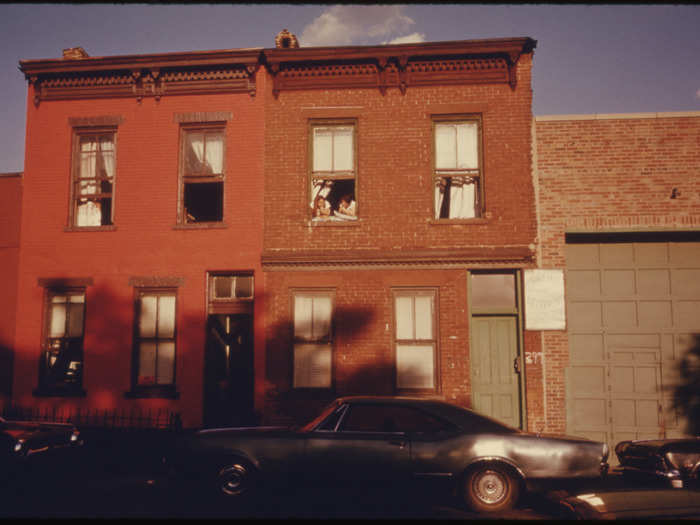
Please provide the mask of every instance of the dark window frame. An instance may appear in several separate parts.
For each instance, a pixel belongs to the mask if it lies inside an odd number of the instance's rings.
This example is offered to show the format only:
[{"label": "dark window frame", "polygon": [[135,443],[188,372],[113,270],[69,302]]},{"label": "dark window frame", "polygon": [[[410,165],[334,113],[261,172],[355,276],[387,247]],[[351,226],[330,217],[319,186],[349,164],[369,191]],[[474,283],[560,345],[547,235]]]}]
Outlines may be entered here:
[{"label": "dark window frame", "polygon": [[[181,123],[180,128],[178,194],[177,224],[181,226],[189,226],[194,227],[223,225],[225,219],[226,201],[226,122],[198,122],[194,123]],[[187,172],[187,142],[190,135],[200,133],[204,134],[203,158],[206,159],[207,137],[220,136],[222,145],[221,152],[221,173],[214,173],[210,174],[199,172]],[[188,211],[186,206],[188,185],[201,185],[199,184],[220,185],[220,219],[210,220],[197,220]]]},{"label": "dark window frame", "polygon": [[[83,397],[87,394],[83,388],[84,366],[84,343],[87,306],[87,286],[45,286],[44,291],[41,356],[39,361],[38,386],[34,392],[35,396]],[[77,296],[82,296],[82,306],[80,328],[80,336],[70,336],[70,330],[72,313],[70,308],[65,307],[63,336],[54,336],[50,333],[53,319],[53,305],[60,303],[52,301],[54,297],[66,296],[65,305],[76,304],[70,301],[70,297]],[[69,347],[73,352],[78,351],[80,359],[76,380],[69,380],[65,377],[60,381],[50,378],[51,368],[49,361],[51,354],[56,353],[56,361],[68,351]],[[64,374],[66,377],[71,369],[69,361]],[[53,352],[55,348],[57,352]]]},{"label": "dark window frame", "polygon": [[[178,288],[170,286],[165,287],[143,286],[137,286],[134,290],[134,310],[132,359],[131,376],[131,390],[124,395],[130,398],[180,398],[177,389],[178,335],[178,323],[179,307]],[[157,333],[154,337],[142,337],[140,333],[141,310],[142,298],[147,296],[172,296],[174,300],[173,336],[160,338]],[[152,341],[156,343],[156,360],[158,359],[158,351],[157,346],[159,342],[172,342],[173,346],[172,381],[168,383],[157,383],[157,377],[153,384],[139,384],[141,358],[140,345],[141,341]],[[156,331],[159,322],[156,317]],[[156,361],[155,369],[157,373],[158,366]]]},{"label": "dark window frame", "polygon": [[[308,123],[308,190],[309,216],[313,223],[326,223],[327,219],[318,217],[315,208],[318,195],[314,196],[314,186],[318,184],[323,186],[329,183],[333,185],[339,182],[338,186],[352,180],[352,199],[354,203],[354,219],[359,218],[358,179],[358,118],[336,118],[327,119],[311,118]],[[333,129],[352,128],[352,152],[353,158],[351,170],[337,170],[323,171],[314,169],[315,151],[315,130],[324,128]],[[332,188],[327,196],[334,196],[329,200],[330,210],[330,215],[328,219],[338,218],[335,214],[339,209],[341,199],[347,194],[347,190],[341,191],[338,195],[334,195]],[[336,222],[345,223],[353,220],[353,218],[347,218]]]},{"label": "dark window frame", "polygon": [[[438,221],[452,222],[459,221],[470,221],[483,218],[486,210],[485,203],[485,197],[483,140],[483,116],[479,114],[459,114],[455,115],[432,115],[431,127],[432,175],[433,183],[431,189],[431,195],[433,214],[432,219]],[[476,123],[477,127],[477,141],[478,169],[437,169],[437,163],[438,158],[437,151],[437,129],[440,124],[469,124]],[[436,209],[436,188],[446,185],[442,179],[450,179],[458,177],[475,180],[477,187],[475,194],[474,217],[441,217],[441,210]],[[443,206],[448,205],[449,201],[442,200]]]},{"label": "dark window frame", "polygon": [[[69,192],[70,198],[68,224],[68,230],[109,230],[114,228],[115,195],[117,172],[117,140],[118,126],[113,125],[105,126],[73,126],[72,142],[70,188]],[[83,155],[87,154],[81,150],[82,139],[92,137],[97,146],[95,151],[96,167],[99,167],[98,159],[105,160],[100,156],[102,144],[100,137],[111,136],[113,173],[111,177],[96,174],[96,177],[83,177],[81,171]],[[101,225],[78,225],[79,216],[78,205],[82,199],[89,201],[100,201]],[[80,193],[80,183],[87,183],[93,180],[96,187],[99,183],[100,191],[95,193]],[[105,216],[103,206],[109,204],[109,217]],[[105,192],[105,185],[111,185],[111,190]]]}]

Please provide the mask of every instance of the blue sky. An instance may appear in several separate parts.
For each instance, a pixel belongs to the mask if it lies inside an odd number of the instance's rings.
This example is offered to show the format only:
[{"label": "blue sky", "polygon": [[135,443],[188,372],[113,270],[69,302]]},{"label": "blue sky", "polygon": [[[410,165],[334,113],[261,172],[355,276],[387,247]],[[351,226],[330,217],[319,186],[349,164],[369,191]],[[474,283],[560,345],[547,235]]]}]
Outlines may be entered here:
[{"label": "blue sky", "polygon": [[307,4],[0,4],[0,92],[4,101],[0,108],[0,173],[23,171],[26,100],[26,82],[17,65],[21,59],[61,58],[63,48],[81,46],[92,56],[259,47],[274,47],[274,36],[285,27],[298,36],[302,45],[369,45],[398,42],[440,41],[529,36],[538,41],[533,63],[534,115],[690,111],[700,111],[700,7],[694,5],[506,4],[499,5],[459,4],[357,5]]}]

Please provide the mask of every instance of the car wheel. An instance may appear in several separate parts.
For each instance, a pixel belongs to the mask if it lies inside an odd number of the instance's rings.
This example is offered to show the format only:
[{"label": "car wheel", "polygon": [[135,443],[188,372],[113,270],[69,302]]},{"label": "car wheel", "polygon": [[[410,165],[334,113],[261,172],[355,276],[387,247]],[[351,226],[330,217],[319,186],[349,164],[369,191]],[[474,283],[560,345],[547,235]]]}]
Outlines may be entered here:
[{"label": "car wheel", "polygon": [[466,504],[478,512],[495,512],[508,510],[513,507],[517,500],[520,488],[518,479],[512,474],[510,470],[500,465],[490,464],[483,464],[471,469],[464,478],[463,493]]},{"label": "car wheel", "polygon": [[228,497],[240,497],[247,496],[251,491],[253,487],[254,475],[253,469],[246,463],[241,461],[236,462],[224,467],[219,470],[217,477],[217,485],[219,494]]}]

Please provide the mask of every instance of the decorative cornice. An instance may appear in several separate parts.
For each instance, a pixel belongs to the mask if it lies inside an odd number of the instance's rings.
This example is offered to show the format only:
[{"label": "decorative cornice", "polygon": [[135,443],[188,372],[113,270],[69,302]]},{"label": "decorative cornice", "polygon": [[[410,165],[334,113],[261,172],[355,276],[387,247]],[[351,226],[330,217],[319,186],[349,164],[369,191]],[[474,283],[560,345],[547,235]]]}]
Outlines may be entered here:
[{"label": "decorative cornice", "polygon": [[376,46],[355,46],[289,49],[264,49],[263,58],[273,78],[273,92],[276,96],[282,90],[376,87],[383,93],[390,87],[398,88],[403,94],[409,86],[448,84],[507,83],[514,89],[517,83],[516,65],[521,55],[532,52],[537,42],[529,38],[501,39]]},{"label": "decorative cornice", "polygon": [[34,103],[38,104],[43,100],[128,97],[134,97],[139,101],[144,97],[153,97],[157,100],[166,95],[216,93],[248,93],[253,97],[256,92],[255,75],[260,65],[260,49],[242,50],[106,57],[91,57],[20,61],[20,69],[34,88]]},{"label": "decorative cornice", "polygon": [[535,252],[528,246],[510,246],[508,247],[477,247],[453,250],[398,251],[366,251],[352,250],[328,252],[312,251],[264,251],[261,258],[263,268],[267,271],[282,270],[357,269],[406,268],[412,269],[455,268],[485,264],[492,265],[527,265],[534,262]]}]

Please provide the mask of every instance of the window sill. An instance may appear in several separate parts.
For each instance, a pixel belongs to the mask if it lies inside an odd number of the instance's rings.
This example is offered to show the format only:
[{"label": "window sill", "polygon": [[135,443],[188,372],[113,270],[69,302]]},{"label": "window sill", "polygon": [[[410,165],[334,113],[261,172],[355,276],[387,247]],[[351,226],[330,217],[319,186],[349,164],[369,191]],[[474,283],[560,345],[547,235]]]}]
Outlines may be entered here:
[{"label": "window sill", "polygon": [[321,219],[314,220],[313,219],[308,221],[308,224],[313,227],[355,227],[359,226],[360,220],[343,220]]},{"label": "window sill", "polygon": [[38,387],[31,393],[35,397],[86,397],[87,392],[81,388],[76,387],[72,388],[60,388]]},{"label": "window sill", "polygon": [[229,228],[227,224],[223,222],[208,222],[204,223],[197,223],[177,224],[173,225],[172,230],[197,230],[220,229],[224,229]]},{"label": "window sill", "polygon": [[106,225],[104,226],[68,226],[64,228],[64,232],[93,232],[116,231],[118,228],[114,225]]},{"label": "window sill", "polygon": [[124,393],[124,397],[128,399],[153,398],[179,399],[180,393],[176,391],[174,386],[159,387],[155,386],[153,387],[137,387]]},{"label": "window sill", "polygon": [[431,219],[427,222],[432,225],[478,225],[487,224],[491,222],[489,218],[481,217],[476,218],[462,219]]}]

